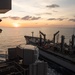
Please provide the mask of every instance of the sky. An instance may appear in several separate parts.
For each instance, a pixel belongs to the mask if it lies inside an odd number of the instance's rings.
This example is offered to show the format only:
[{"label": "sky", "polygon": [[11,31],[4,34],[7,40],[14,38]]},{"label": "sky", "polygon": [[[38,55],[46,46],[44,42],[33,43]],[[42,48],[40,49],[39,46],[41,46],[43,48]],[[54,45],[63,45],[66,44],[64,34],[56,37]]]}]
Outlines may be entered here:
[{"label": "sky", "polygon": [[6,13],[4,14],[0,14],[0,18],[2,19],[2,22],[0,22],[0,27],[51,27],[49,26],[54,27],[75,27],[75,0],[12,0],[12,9]]}]

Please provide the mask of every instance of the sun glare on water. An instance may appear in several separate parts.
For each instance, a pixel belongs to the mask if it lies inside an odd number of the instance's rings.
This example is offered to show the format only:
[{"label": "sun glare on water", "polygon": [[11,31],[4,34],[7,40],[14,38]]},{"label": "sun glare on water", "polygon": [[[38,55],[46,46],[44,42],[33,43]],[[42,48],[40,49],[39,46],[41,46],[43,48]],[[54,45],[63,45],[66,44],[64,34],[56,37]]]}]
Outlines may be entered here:
[{"label": "sun glare on water", "polygon": [[13,26],[16,27],[16,28],[20,26],[19,23],[13,23]]}]

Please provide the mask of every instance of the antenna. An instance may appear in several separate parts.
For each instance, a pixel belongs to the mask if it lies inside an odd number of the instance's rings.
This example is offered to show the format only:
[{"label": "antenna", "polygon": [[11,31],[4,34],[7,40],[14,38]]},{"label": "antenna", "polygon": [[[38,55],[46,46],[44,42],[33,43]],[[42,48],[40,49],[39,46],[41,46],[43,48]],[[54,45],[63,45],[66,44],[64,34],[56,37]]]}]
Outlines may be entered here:
[{"label": "antenna", "polygon": [[73,27],[73,34],[74,36],[75,27]]}]

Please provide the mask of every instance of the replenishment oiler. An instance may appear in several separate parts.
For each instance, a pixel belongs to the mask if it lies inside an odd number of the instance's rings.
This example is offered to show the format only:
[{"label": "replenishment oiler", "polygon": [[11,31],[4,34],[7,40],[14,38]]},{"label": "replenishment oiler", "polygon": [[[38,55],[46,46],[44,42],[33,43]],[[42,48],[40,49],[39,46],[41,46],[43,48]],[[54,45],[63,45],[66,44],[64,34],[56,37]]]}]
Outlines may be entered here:
[{"label": "replenishment oiler", "polygon": [[63,34],[61,37],[61,41],[59,44],[58,39],[59,31],[57,31],[54,35],[53,39],[51,40],[46,39],[46,34],[42,33],[44,32],[39,31],[39,37],[35,37],[34,34],[34,32],[32,32],[32,36],[24,36],[26,40],[27,45],[28,44],[31,44],[38,47],[39,48],[39,52],[40,56],[39,58],[42,60],[46,61],[50,67],[55,68],[57,71],[62,73],[62,75],[75,75],[75,35],[72,35],[72,38],[69,42],[69,46],[66,42],[65,44],[65,37]]}]

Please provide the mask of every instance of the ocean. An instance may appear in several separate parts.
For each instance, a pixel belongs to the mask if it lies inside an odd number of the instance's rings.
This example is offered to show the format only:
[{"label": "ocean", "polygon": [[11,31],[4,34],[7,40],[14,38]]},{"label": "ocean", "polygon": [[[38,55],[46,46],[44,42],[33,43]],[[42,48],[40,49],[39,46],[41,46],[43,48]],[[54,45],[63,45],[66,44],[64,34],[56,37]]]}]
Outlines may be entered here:
[{"label": "ocean", "polygon": [[[73,34],[75,35],[75,28],[68,27],[70,28],[66,27],[41,27],[37,28],[0,28],[3,30],[1,34],[0,32],[0,60],[5,60],[6,56],[3,56],[7,54],[8,47],[9,48],[13,48],[21,44],[26,44],[26,41],[24,37],[25,35],[32,36],[32,32],[34,32],[34,36],[39,37],[39,31],[41,31],[46,34],[46,38],[50,40],[54,39],[53,38],[53,34],[57,32],[57,31],[61,31],[59,33],[59,43],[61,39],[61,35],[64,35],[65,37],[65,41],[68,45],[69,43],[69,39],[71,39]],[[55,74],[57,73],[52,71],[56,71],[53,69],[49,69],[50,71],[49,70],[50,73],[48,74],[57,75],[61,75],[59,73]]]},{"label": "ocean", "polygon": [[32,36],[32,32],[34,32],[34,36],[39,37],[39,31],[41,31],[46,34],[46,38],[50,40],[54,39],[53,38],[53,34],[57,32],[57,31],[61,31],[59,33],[59,41],[60,43],[61,35],[64,35],[65,37],[65,42],[68,43],[69,43],[69,39],[73,38],[71,37],[74,33],[75,35],[75,30],[74,32],[75,28],[57,28],[53,27],[55,28],[51,27],[50,28],[48,27],[43,27],[41,28],[42,27],[37,28],[0,28],[3,30],[1,34],[0,32],[0,50],[7,50],[9,48],[15,47],[19,45],[20,44],[26,43],[24,36],[27,35]]},{"label": "ocean", "polygon": [[65,41],[68,45],[69,44],[69,40],[71,39],[73,34],[75,34],[75,28],[68,27],[70,28],[66,27],[40,27],[38,28],[0,28],[3,30],[1,34],[0,32],[0,53],[4,53],[5,55],[5,53],[8,49],[9,48],[13,48],[21,44],[26,44],[26,41],[24,37],[25,35],[32,36],[32,32],[34,32],[34,36],[39,37],[39,31],[42,31],[45,35],[46,33],[46,38],[50,40],[54,39],[53,38],[53,33],[54,35],[57,31],[61,31],[59,33],[59,43],[61,39],[61,35],[64,35],[65,37]]}]

